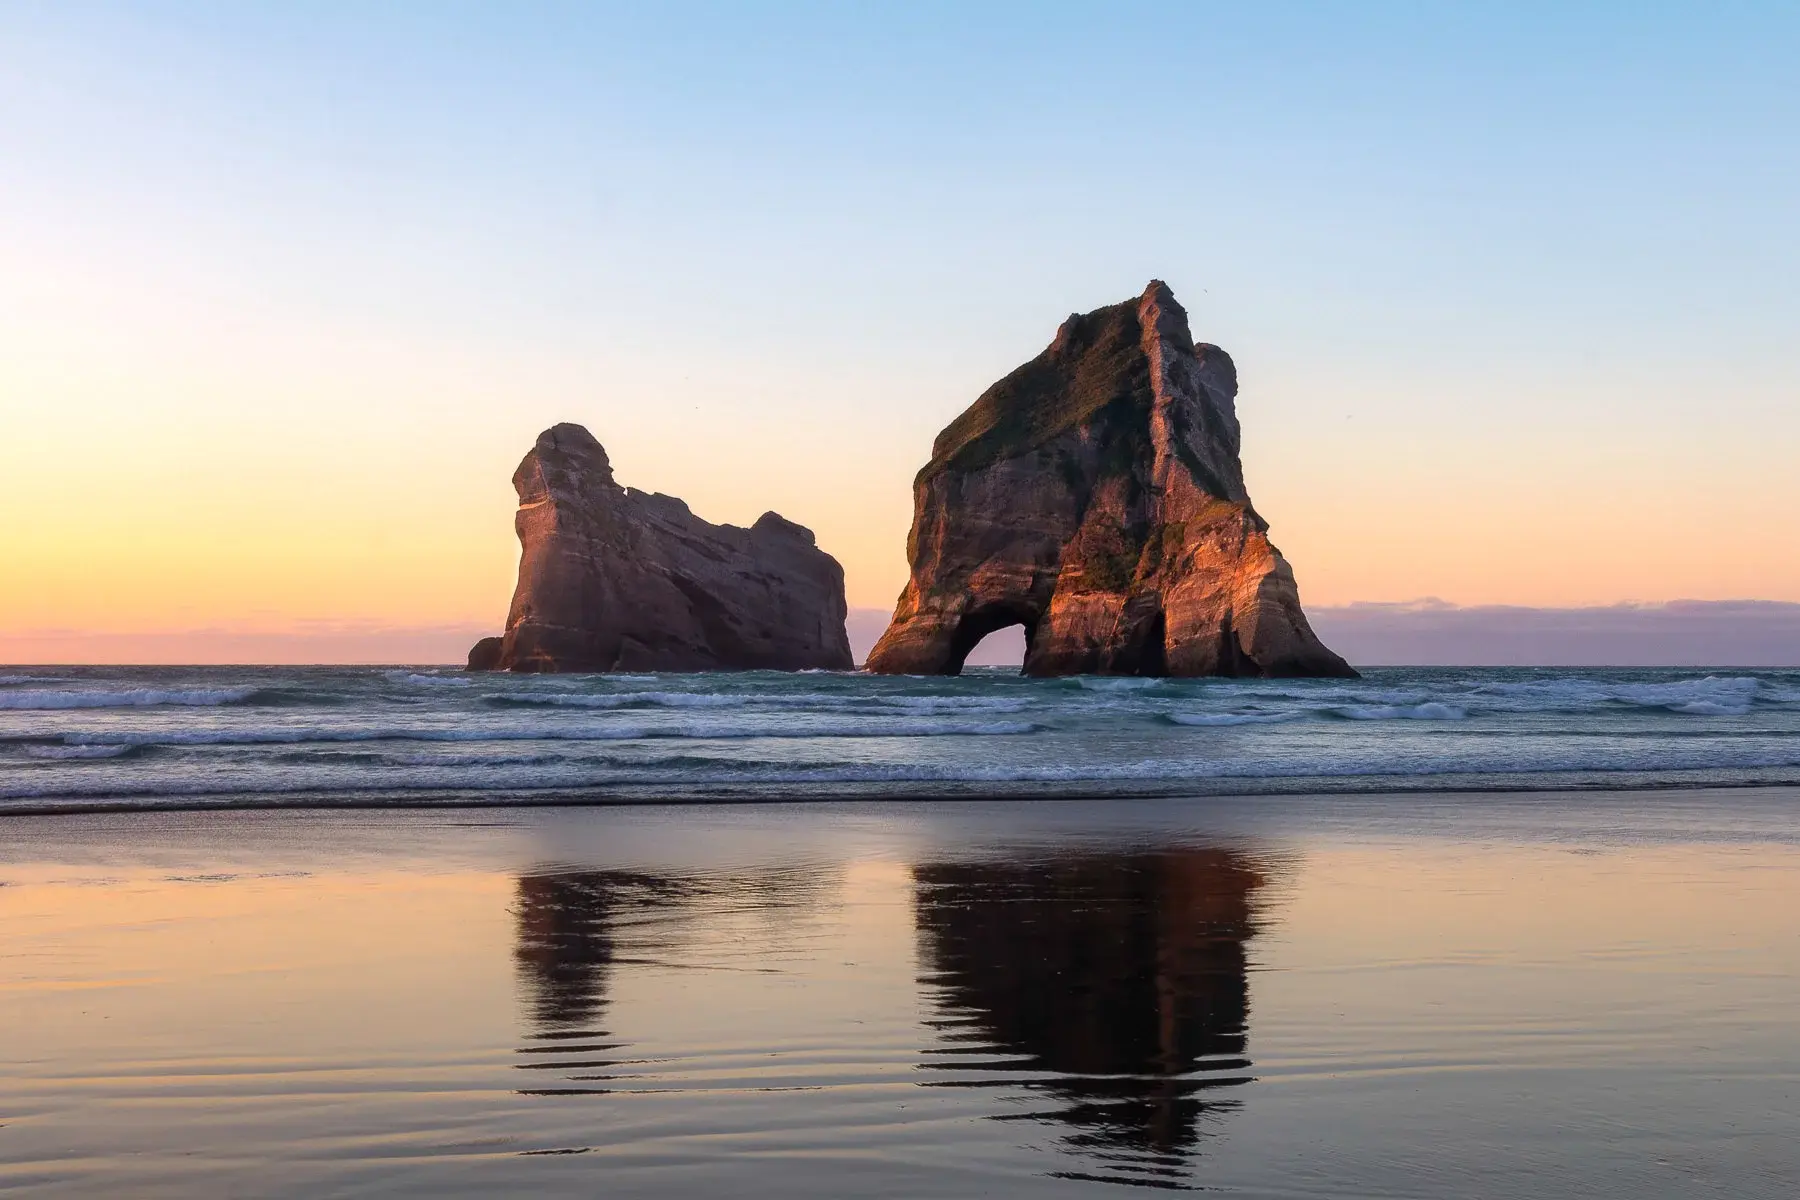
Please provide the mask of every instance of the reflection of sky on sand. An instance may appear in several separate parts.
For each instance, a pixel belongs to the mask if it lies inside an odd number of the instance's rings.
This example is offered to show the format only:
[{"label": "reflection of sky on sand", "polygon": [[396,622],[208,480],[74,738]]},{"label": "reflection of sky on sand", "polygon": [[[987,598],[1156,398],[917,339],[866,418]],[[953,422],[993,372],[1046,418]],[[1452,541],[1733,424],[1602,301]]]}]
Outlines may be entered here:
[{"label": "reflection of sky on sand", "polygon": [[[1062,805],[994,810],[767,810],[519,816],[503,821],[313,818],[307,826],[187,817],[149,830],[107,821],[15,841],[0,857],[0,1069],[11,1082],[0,1106],[0,1185],[65,1191],[490,1193],[512,1189],[627,1194],[1081,1194],[1097,1180],[1267,1190],[1304,1178],[1380,1194],[1455,1194],[1479,1175],[1501,1187],[1554,1176],[1582,1194],[1641,1197],[1785,1187],[1797,1172],[1792,988],[1800,975],[1800,850],[1770,841],[1633,843],[1629,838],[1360,836],[1290,829],[1278,837],[1215,836],[1172,809]],[[1651,798],[1612,797],[1603,811],[1616,832]]]}]

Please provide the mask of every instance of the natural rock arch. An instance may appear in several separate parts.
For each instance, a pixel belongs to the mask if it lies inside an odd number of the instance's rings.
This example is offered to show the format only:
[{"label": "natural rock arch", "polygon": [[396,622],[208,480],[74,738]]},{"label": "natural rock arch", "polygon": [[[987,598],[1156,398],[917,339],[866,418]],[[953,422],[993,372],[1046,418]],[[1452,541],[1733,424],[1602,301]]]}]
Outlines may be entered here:
[{"label": "natural rock arch", "polygon": [[1018,606],[992,605],[973,612],[965,612],[954,627],[947,653],[947,668],[942,674],[960,674],[968,658],[983,641],[992,634],[1014,627],[1023,628],[1027,657],[1030,651],[1034,634],[1043,614]]},{"label": "natural rock arch", "polygon": [[1219,347],[1193,343],[1184,311],[1163,282],[1152,281],[1140,298],[1067,319],[1048,349],[992,387],[938,436],[931,460],[915,479],[915,518],[907,546],[912,573],[889,628],[868,657],[868,670],[885,673],[956,674],[981,637],[1011,623],[1027,627],[1027,674],[1346,676],[1355,672],[1315,638],[1301,608],[1292,571],[1267,538],[1267,526],[1251,505],[1240,468],[1235,366]]}]

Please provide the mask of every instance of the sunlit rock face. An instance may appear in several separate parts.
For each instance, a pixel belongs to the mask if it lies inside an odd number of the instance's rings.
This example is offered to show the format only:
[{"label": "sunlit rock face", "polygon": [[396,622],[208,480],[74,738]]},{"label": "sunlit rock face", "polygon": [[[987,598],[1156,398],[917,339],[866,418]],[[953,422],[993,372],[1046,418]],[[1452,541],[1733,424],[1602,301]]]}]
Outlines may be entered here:
[{"label": "sunlit rock face", "polygon": [[1293,572],[1271,542],[1245,488],[1239,457],[1236,368],[1222,349],[1192,341],[1185,311],[1159,280],[1134,300],[1067,318],[1046,351],[993,386],[938,436],[931,460],[915,478],[915,516],[907,547],[912,573],[889,627],[867,659],[872,672],[954,675],[982,636],[1021,623],[1027,633],[1026,674],[1349,676],[1355,672],[1315,637],[1302,611]]},{"label": "sunlit rock face", "polygon": [[836,560],[818,548],[810,531],[770,511],[748,529],[703,521],[678,498],[621,487],[599,442],[580,425],[560,424],[542,433],[512,478],[520,503],[515,524],[522,548],[519,576],[503,639],[484,639],[471,650],[469,668],[533,672],[688,671],[723,669],[849,669],[853,665],[845,627],[844,575]]}]

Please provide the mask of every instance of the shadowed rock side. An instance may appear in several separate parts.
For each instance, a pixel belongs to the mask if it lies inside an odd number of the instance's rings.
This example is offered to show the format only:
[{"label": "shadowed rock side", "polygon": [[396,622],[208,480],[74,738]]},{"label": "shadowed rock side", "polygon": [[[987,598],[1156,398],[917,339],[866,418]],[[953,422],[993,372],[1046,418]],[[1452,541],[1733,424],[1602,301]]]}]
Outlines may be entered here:
[{"label": "shadowed rock side", "polygon": [[1205,676],[1353,676],[1355,672],[1315,637],[1301,608],[1293,572],[1270,542],[1245,488],[1239,457],[1235,367],[1222,349],[1192,341],[1185,312],[1162,282],[1154,280],[1138,299],[1068,318],[1046,351],[996,384],[938,436],[931,460],[915,479],[915,518],[908,542],[911,576],[887,631],[869,655],[867,669],[884,673],[957,674],[971,649],[988,633],[1017,623],[1026,627],[1025,673]]},{"label": "shadowed rock side", "polygon": [[522,546],[519,577],[504,637],[483,639],[470,651],[468,669],[530,672],[689,671],[720,669],[850,669],[853,665],[847,637],[843,571],[835,559],[817,548],[812,532],[770,511],[748,529],[705,522],[677,498],[617,485],[606,452],[585,428],[561,423],[543,433],[512,479],[521,503],[515,525]]}]

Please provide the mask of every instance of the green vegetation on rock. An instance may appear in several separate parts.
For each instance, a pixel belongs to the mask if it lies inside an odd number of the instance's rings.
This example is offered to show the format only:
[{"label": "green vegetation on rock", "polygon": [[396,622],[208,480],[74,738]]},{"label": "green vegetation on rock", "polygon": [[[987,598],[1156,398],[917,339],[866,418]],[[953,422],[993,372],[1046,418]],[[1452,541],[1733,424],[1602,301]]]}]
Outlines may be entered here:
[{"label": "green vegetation on rock", "polygon": [[1067,321],[1050,348],[994,385],[938,436],[931,461],[920,474],[924,477],[946,468],[968,470],[1027,453],[1059,435],[1091,420],[1109,406],[1118,406],[1121,417],[1132,412],[1147,415],[1153,402],[1148,360],[1142,350],[1135,302],[1110,306]]}]

